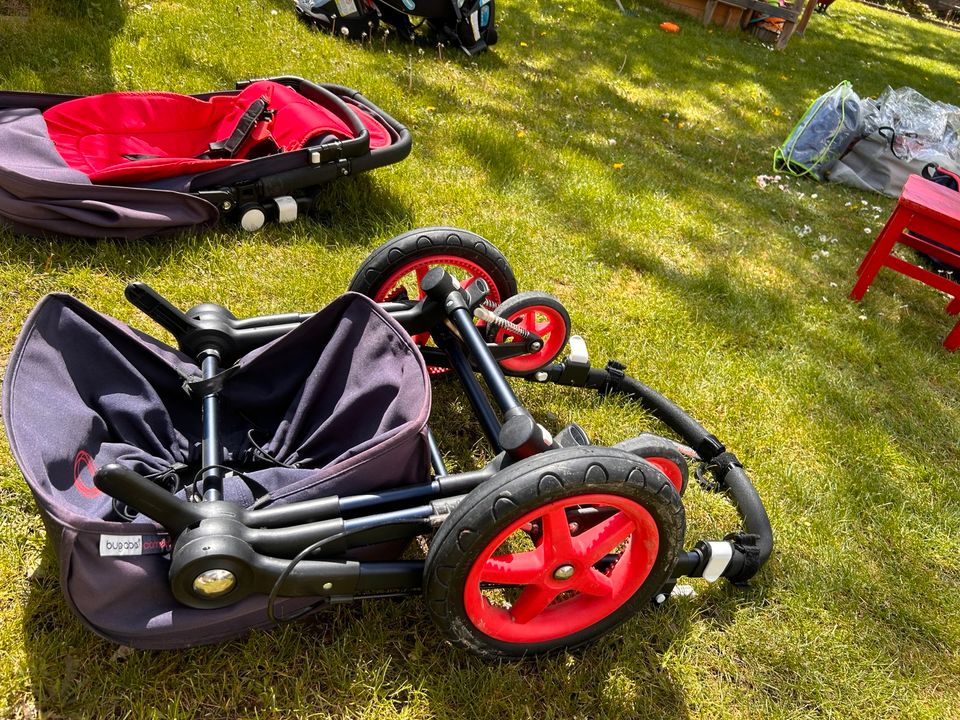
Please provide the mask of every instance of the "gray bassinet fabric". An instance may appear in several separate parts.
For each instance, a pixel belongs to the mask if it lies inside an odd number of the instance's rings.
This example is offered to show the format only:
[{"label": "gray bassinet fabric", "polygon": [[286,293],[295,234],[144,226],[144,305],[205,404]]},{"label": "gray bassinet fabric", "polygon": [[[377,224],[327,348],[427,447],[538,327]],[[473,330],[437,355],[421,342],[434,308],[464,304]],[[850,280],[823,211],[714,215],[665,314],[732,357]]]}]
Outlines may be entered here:
[{"label": "gray bassinet fabric", "polygon": [[[144,474],[161,472],[179,462],[188,465],[187,481],[199,467],[200,403],[183,389],[184,380],[200,378],[199,367],[184,354],[91,309],[70,296],[57,294],[44,297],[29,317],[12,353],[3,387],[3,416],[13,453],[37,501],[59,553],[64,592],[74,609],[97,632],[116,641],[144,648],[178,647],[218,641],[267,622],[262,596],[222,610],[197,610],[180,606],[169,592],[163,530],[142,516],[136,523],[113,522],[112,501],[92,485],[94,470],[113,461]],[[420,355],[402,329],[367,297],[348,293],[285,336],[241,358],[221,393],[222,437],[227,464],[246,471],[255,488],[269,491],[273,503],[285,503],[333,494],[346,495],[426,480],[428,471],[424,437],[430,402],[429,378]],[[100,556],[103,540],[137,535],[145,548],[150,544],[157,553],[122,557]],[[254,497],[248,482],[229,476],[223,488],[227,499],[248,505]],[[248,433],[259,446],[284,466],[257,461]]]},{"label": "gray bassinet fabric", "polygon": [[41,112],[33,108],[0,108],[0,224],[7,224],[17,231],[30,234],[47,233],[85,237],[113,237],[136,238],[165,231],[213,226],[218,220],[220,214],[212,204],[195,196],[171,191],[99,185],[93,185],[87,176],[68,167],[50,139]]}]

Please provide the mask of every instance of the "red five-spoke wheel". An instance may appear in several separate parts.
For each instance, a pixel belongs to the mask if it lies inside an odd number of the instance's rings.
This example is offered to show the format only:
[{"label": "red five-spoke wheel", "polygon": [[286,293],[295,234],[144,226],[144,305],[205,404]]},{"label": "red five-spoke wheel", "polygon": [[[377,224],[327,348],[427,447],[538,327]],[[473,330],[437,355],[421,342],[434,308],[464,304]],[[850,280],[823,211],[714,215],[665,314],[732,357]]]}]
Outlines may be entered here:
[{"label": "red five-spoke wheel", "polygon": [[[551,502],[526,514],[501,531],[482,551],[470,570],[464,590],[464,602],[467,615],[477,628],[491,637],[508,642],[542,642],[558,639],[591,626],[613,612],[631,598],[647,578],[656,558],[660,534],[651,515],[642,505],[630,499],[609,494],[591,493]],[[568,519],[567,511],[584,508],[614,512],[597,525],[579,533]],[[522,528],[535,523],[541,528],[539,544],[532,549],[511,550],[528,538]],[[608,555],[617,558],[610,564],[604,562]],[[508,587],[484,589],[489,584]]]},{"label": "red five-spoke wheel", "polygon": [[[506,300],[497,307],[497,314],[522,330],[536,333],[543,341],[542,347],[536,351],[499,361],[500,365],[508,371],[526,374],[535,372],[549,364],[559,355],[568,340],[570,331],[570,317],[560,301],[550,295],[539,292],[523,292]],[[498,343],[522,342],[526,339],[514,329],[488,324],[486,333],[488,340]]]},{"label": "red five-spoke wheel", "polygon": [[685,519],[680,499],[671,481],[653,465],[625,451],[613,448],[582,446],[552,450],[510,465],[469,493],[442,524],[431,543],[424,570],[424,590],[430,615],[455,643],[487,658],[509,658],[555,651],[588,643],[626,620],[666,584],[682,544]]}]

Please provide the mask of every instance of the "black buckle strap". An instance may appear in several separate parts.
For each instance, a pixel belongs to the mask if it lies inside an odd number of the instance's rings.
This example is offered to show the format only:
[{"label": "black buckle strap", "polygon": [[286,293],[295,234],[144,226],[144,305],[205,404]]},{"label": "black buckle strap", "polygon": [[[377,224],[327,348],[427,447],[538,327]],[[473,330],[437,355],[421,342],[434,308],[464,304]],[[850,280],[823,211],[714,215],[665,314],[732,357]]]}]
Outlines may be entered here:
[{"label": "black buckle strap", "polygon": [[749,579],[756,575],[762,565],[760,558],[759,536],[751,533],[739,532],[726,535],[723,540],[732,543],[735,552],[724,574],[728,581],[737,586],[745,587]]},{"label": "black buckle strap", "polygon": [[230,136],[223,140],[210,143],[209,150],[198,157],[205,159],[221,159],[234,157],[240,148],[256,127],[258,123],[271,117],[273,113],[268,107],[268,99],[262,97],[252,103],[250,107],[244,112]]},{"label": "black buckle strap", "polygon": [[[725,450],[709,460],[698,465],[695,471],[695,477],[702,488],[707,491],[714,492],[724,492],[726,488],[725,478],[729,471],[735,468],[743,468],[742,464],[734,454]],[[707,471],[711,472],[712,478],[707,476]]]},{"label": "black buckle strap", "polygon": [[240,368],[237,364],[226,369],[207,379],[185,379],[182,386],[184,390],[190,397],[201,398],[221,391],[228,379]]}]

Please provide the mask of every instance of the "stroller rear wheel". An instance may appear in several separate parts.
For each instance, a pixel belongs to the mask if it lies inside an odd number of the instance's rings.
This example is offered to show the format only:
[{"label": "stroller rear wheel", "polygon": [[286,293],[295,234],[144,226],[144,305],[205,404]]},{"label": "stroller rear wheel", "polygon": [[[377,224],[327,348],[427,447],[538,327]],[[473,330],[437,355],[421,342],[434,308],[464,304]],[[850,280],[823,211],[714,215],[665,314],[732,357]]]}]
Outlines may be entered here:
[{"label": "stroller rear wheel", "polygon": [[426,561],[424,587],[429,613],[454,643],[487,658],[512,658],[572,648],[590,642],[625,621],[667,583],[683,541],[685,522],[681,500],[669,479],[650,463],[620,449],[588,446],[548,451],[510,466],[466,496],[436,533]]},{"label": "stroller rear wheel", "polygon": [[[517,293],[517,282],[511,267],[502,253],[492,244],[480,236],[465,230],[447,227],[426,227],[401,234],[380,246],[362,262],[350,283],[348,289],[365,295],[380,303],[403,299],[420,300],[425,296],[420,284],[422,279],[431,268],[442,267],[453,274],[464,288],[482,277],[490,289],[489,300],[496,305]],[[427,344],[431,334],[424,332],[412,336],[415,342],[422,346]],[[431,374],[447,372],[442,368],[429,367]]]},{"label": "stroller rear wheel", "polygon": [[428,270],[441,265],[459,280],[462,286],[467,287],[478,278],[484,279],[490,287],[490,299],[497,304],[517,293],[517,282],[511,267],[501,252],[487,240],[469,231],[446,227],[429,227],[410,231],[387,241],[363,261],[350,282],[349,290],[366,295],[380,303],[396,299],[404,293],[409,300],[419,300],[424,296],[419,283]]}]

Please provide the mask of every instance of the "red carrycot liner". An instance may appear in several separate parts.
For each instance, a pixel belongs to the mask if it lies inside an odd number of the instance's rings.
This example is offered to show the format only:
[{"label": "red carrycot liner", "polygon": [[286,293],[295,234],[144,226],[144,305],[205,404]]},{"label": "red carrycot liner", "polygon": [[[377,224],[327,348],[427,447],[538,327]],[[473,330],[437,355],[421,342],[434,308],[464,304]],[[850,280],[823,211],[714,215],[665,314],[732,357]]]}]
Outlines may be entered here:
[{"label": "red carrycot liner", "polygon": [[202,229],[227,218],[251,230],[272,220],[287,222],[312,209],[327,182],[403,160],[410,152],[411,140],[409,130],[355,90],[332,84],[315,84],[298,77],[285,76],[238,83],[237,89],[186,96],[169,93],[114,93],[86,97],[20,92],[0,92],[0,223],[22,233],[133,238],[184,229]]},{"label": "red carrycot liner", "polygon": [[[316,138],[332,136],[340,140],[350,140],[356,135],[346,123],[325,107],[276,82],[264,80],[252,83],[237,95],[220,95],[205,99],[164,92],[112,93],[85,97],[59,104],[43,113],[49,135],[61,156],[70,167],[84,173],[95,183],[135,183],[208,170],[244,161],[249,151],[267,140],[283,153],[300,149]],[[260,99],[267,101],[264,116],[251,131],[250,136],[233,156],[224,158],[202,157],[212,145],[229,138],[245,113]],[[369,132],[371,149],[390,145],[389,130],[371,115],[357,107],[356,114]]]}]

